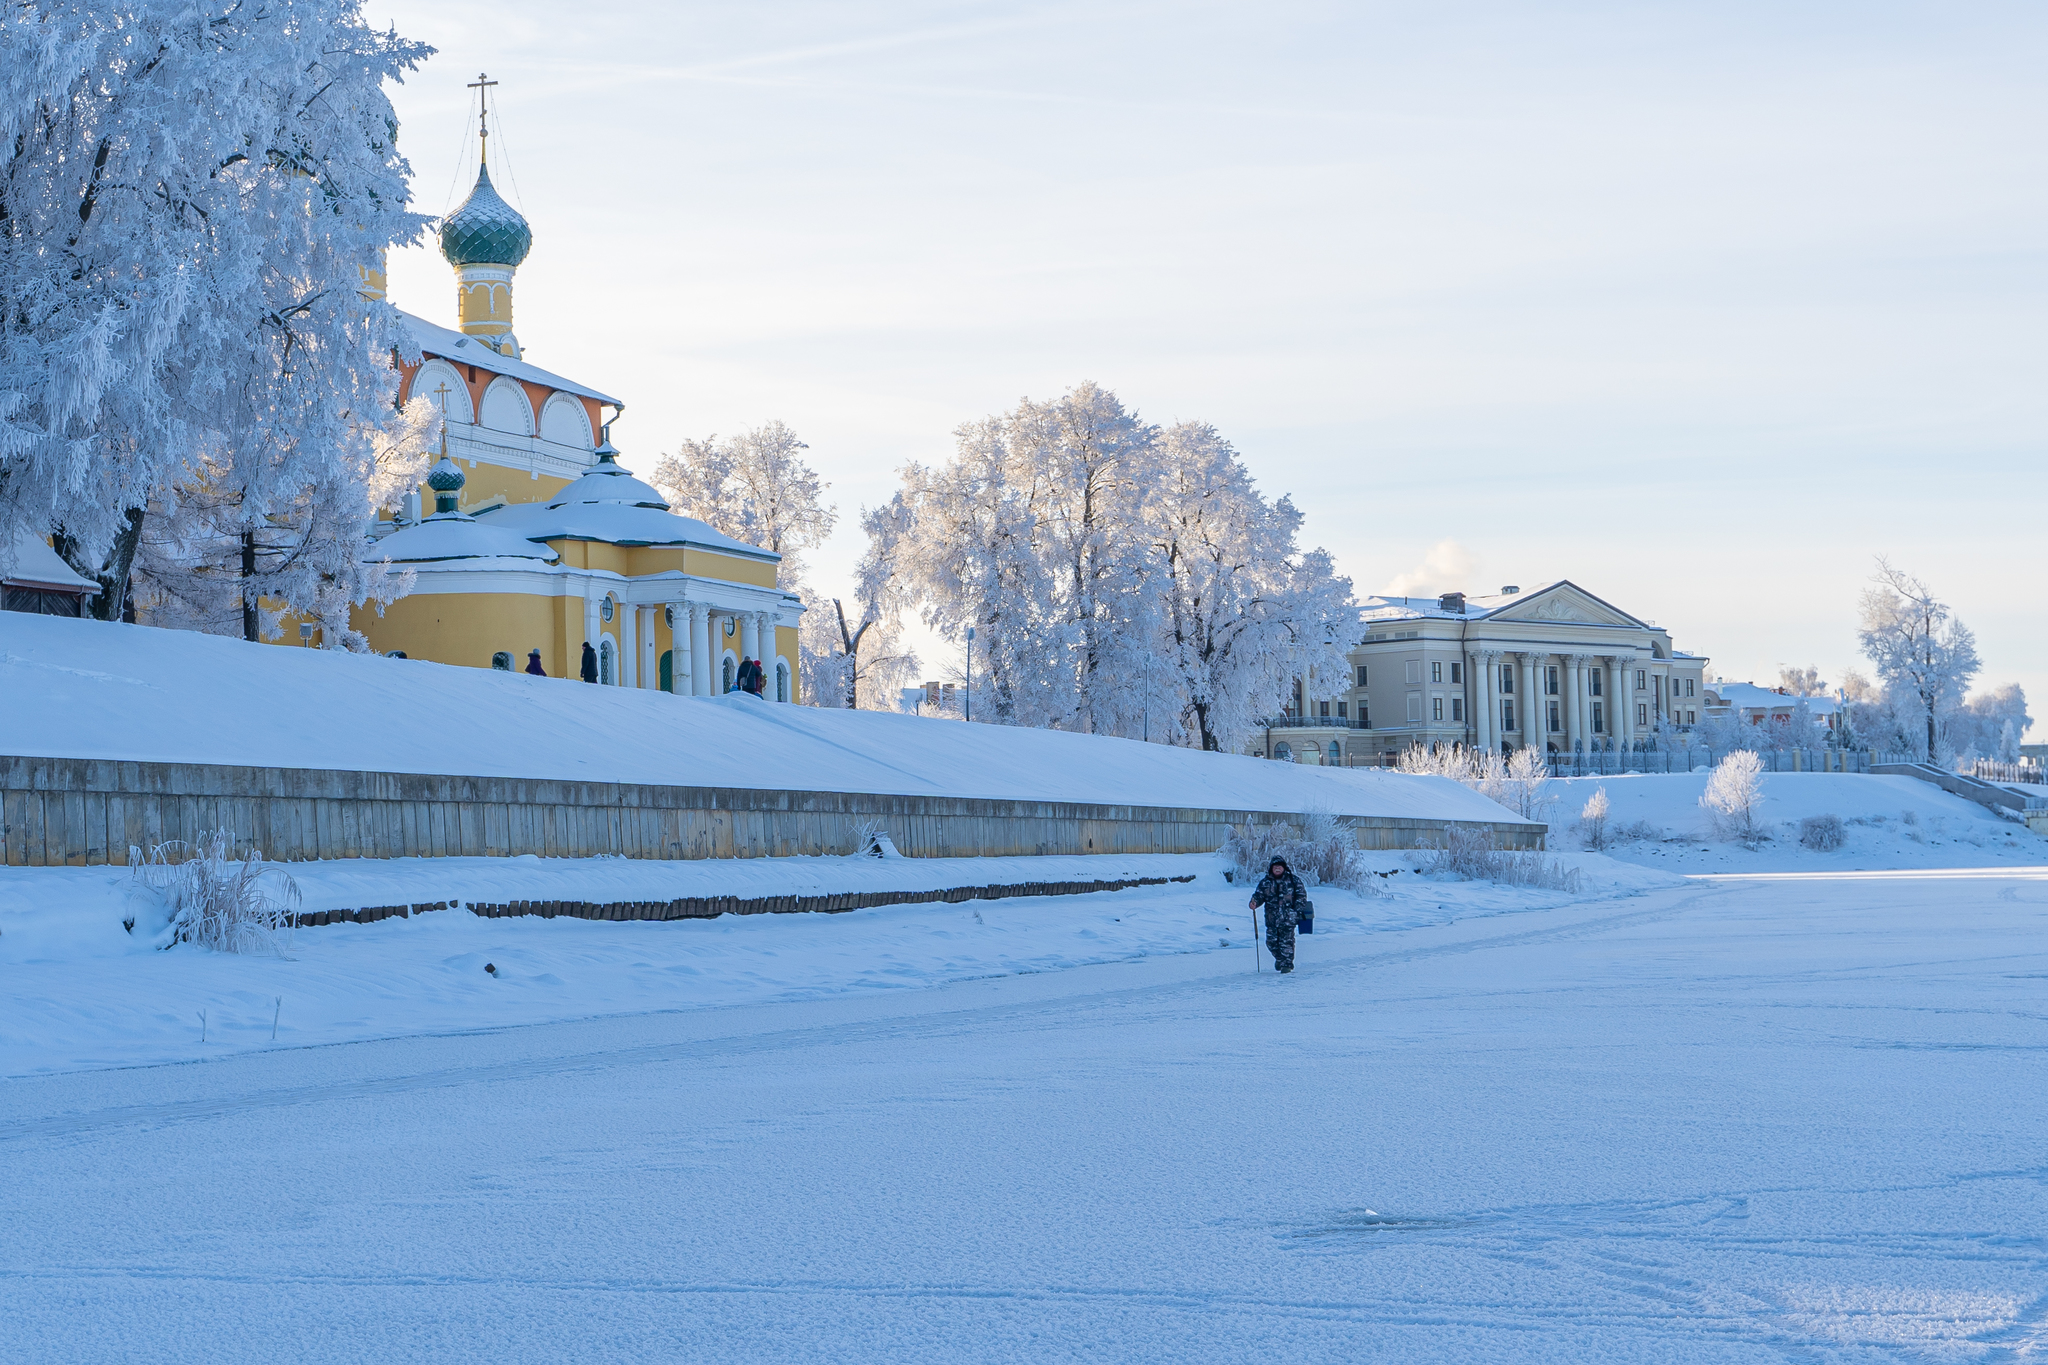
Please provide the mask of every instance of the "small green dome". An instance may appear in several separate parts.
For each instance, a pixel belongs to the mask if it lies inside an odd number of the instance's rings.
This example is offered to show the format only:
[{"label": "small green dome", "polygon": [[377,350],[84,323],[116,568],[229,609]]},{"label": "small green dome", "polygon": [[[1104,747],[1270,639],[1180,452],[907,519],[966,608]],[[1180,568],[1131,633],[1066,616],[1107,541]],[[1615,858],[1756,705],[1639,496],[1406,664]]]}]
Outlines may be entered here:
[{"label": "small green dome", "polygon": [[486,167],[480,166],[478,180],[466,202],[442,222],[439,235],[443,256],[453,266],[484,264],[520,265],[532,246],[532,234],[527,221],[494,190]]}]

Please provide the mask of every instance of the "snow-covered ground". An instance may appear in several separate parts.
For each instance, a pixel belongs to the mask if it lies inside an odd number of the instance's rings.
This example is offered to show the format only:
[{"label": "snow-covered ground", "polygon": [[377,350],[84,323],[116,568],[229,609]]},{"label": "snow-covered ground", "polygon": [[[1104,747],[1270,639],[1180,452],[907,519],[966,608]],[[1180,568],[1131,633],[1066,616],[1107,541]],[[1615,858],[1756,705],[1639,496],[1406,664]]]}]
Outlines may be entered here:
[{"label": "snow-covered ground", "polygon": [[0,754],[278,767],[1098,803],[1495,821],[1508,818],[1499,807],[1451,781],[1377,771],[1303,766],[1088,735],[769,703],[741,695],[702,699],[472,668],[237,641],[190,632],[0,612]]},{"label": "snow-covered ground", "polygon": [[[1923,781],[1903,776],[1803,773],[1765,774],[1760,780],[1763,800],[1759,814],[1771,837],[1754,849],[1716,836],[1708,813],[1699,804],[1708,775],[1698,774],[1639,774],[1554,780],[1547,785],[1550,848],[1561,850],[1584,847],[1578,816],[1596,789],[1605,789],[1610,803],[1609,829],[1627,835],[1609,850],[1613,858],[1689,873],[1736,871],[1963,867],[2048,861],[2048,843],[2019,823]],[[1798,825],[1806,817],[1832,814],[1844,820],[1846,840],[1840,849],[1822,852],[1801,846]]]},{"label": "snow-covered ground", "polygon": [[[958,1361],[1857,1362],[2028,1360],[2048,1352],[2048,1193],[2040,1147],[2048,1112],[2048,869],[2000,869],[1701,880],[1596,903],[1314,936],[1294,977],[1252,974],[1247,950],[1138,956],[1058,972],[334,1046],[250,1050],[238,1031],[215,1062],[17,1078],[0,1087],[0,1360],[213,1362]],[[361,962],[448,932],[532,945],[751,935],[754,949],[897,919],[874,915],[662,926],[430,920],[322,935]],[[1080,911],[1185,917],[1189,935],[1235,916],[1130,891]],[[1022,932],[944,909],[952,941]],[[155,955],[204,990],[219,964]],[[326,951],[264,972],[334,970]]]},{"label": "snow-covered ground", "polygon": [[[149,908],[124,868],[0,869],[0,1075],[217,1057],[235,1052],[662,1010],[685,1010],[903,988],[1162,955],[1219,952],[1252,966],[1247,888],[1226,884],[1217,857],[1166,855],[942,860],[810,858],[678,862],[515,859],[352,860],[288,865],[309,910],[449,900],[486,903],[516,899],[637,900],[1196,875],[1196,882],[1077,896],[896,906],[833,914],[726,916],[713,920],[628,923],[481,917],[462,910],[296,931],[284,959],[153,948]],[[1568,895],[1416,876],[1423,855],[1372,855],[1386,892],[1362,897],[1328,887],[1316,890],[1318,940],[1565,903]],[[1617,896],[1676,882],[1670,874],[1578,853],[1585,896]]]}]

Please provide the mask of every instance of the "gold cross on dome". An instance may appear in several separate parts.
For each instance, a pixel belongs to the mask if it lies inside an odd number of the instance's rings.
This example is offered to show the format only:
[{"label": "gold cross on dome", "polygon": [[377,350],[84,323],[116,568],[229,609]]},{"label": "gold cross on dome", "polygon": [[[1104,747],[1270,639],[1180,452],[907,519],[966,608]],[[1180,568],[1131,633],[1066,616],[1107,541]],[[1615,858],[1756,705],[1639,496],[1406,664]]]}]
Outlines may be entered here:
[{"label": "gold cross on dome", "polygon": [[486,159],[488,131],[487,126],[487,89],[500,83],[488,78],[486,73],[480,72],[478,81],[471,83],[465,88],[479,89],[480,162]]}]

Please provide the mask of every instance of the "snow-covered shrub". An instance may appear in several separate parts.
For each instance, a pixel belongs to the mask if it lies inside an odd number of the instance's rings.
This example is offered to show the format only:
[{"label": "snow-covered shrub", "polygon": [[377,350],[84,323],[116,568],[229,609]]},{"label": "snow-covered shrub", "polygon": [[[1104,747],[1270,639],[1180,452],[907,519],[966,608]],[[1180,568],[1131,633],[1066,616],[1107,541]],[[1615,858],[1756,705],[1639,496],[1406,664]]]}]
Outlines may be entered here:
[{"label": "snow-covered shrub", "polygon": [[1647,821],[1639,820],[1626,825],[1619,826],[1612,830],[1609,837],[1611,843],[1659,842],[1665,839],[1666,833],[1662,828],[1654,825]]},{"label": "snow-covered shrub", "polygon": [[1518,811],[1526,820],[1541,820],[1549,803],[1545,794],[1549,775],[1547,759],[1541,751],[1530,745],[1516,751],[1506,763],[1503,784],[1507,798],[1503,803]]},{"label": "snow-covered shrub", "polygon": [[1841,848],[1845,840],[1845,828],[1841,818],[1832,814],[1805,817],[1799,823],[1799,839],[1803,846],[1818,851],[1832,851]]},{"label": "snow-covered shrub", "polygon": [[1540,853],[1497,849],[1487,831],[1452,827],[1441,845],[1420,867],[1422,872],[1453,875],[1469,879],[1490,881],[1506,885],[1561,891],[1576,895],[1581,889],[1580,870],[1565,866],[1561,860],[1547,859]]},{"label": "snow-covered shrub", "polygon": [[1264,875],[1274,857],[1282,858],[1307,886],[1331,885],[1363,894],[1382,891],[1379,880],[1365,868],[1354,829],[1326,811],[1307,812],[1300,828],[1284,822],[1267,825],[1233,825],[1219,851],[1231,866],[1236,880],[1253,886]]},{"label": "snow-covered shrub", "polygon": [[1710,812],[1718,829],[1751,845],[1760,841],[1764,834],[1756,816],[1761,804],[1762,759],[1756,752],[1739,750],[1726,755],[1709,777],[1699,803]]},{"label": "snow-covered shrub", "polygon": [[1610,806],[1604,787],[1599,787],[1582,808],[1580,819],[1580,827],[1586,841],[1587,848],[1597,851],[1605,848],[1609,845],[1608,822]]},{"label": "snow-covered shrub", "polygon": [[260,851],[252,849],[244,859],[233,856],[234,836],[224,828],[202,837],[197,846],[173,840],[153,846],[147,854],[131,845],[129,862],[136,885],[159,899],[166,921],[158,946],[189,942],[218,951],[282,953],[276,934],[295,927],[301,896],[297,883],[279,868],[263,866]]}]

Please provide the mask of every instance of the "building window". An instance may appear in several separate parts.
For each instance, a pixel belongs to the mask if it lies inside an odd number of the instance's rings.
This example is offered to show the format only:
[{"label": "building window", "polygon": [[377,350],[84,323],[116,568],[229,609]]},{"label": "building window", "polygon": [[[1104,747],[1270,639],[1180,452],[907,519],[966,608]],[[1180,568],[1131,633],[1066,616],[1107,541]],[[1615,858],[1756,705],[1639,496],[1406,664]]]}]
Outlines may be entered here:
[{"label": "building window", "polygon": [[1685,681],[1685,696],[1692,699],[1695,695],[1695,680],[1688,677]]},{"label": "building window", "polygon": [[1420,723],[1423,718],[1423,705],[1421,693],[1410,693],[1407,697],[1407,718],[1410,724]]},{"label": "building window", "polygon": [[1546,695],[1559,695],[1559,669],[1555,666],[1546,666],[1544,670],[1544,690]]},{"label": "building window", "polygon": [[1696,712],[1689,709],[1686,713],[1686,724],[1689,726],[1696,724]]},{"label": "building window", "polygon": [[1422,664],[1420,660],[1410,660],[1405,663],[1406,679],[1407,683],[1414,685],[1420,684]]},{"label": "building window", "polygon": [[1502,709],[1502,728],[1504,732],[1516,730],[1515,703],[1511,700],[1505,700],[1501,703]]},{"label": "building window", "polygon": [[1462,662],[1455,661],[1450,664],[1450,681],[1454,684],[1462,684],[1463,680],[1462,673]]},{"label": "building window", "polygon": [[1357,686],[1361,688],[1368,686],[1368,667],[1365,665],[1358,665],[1356,669],[1357,675]]},{"label": "building window", "polygon": [[1591,706],[1591,726],[1593,734],[1604,733],[1603,714],[1603,707],[1601,703],[1595,701]]},{"label": "building window", "polygon": [[1603,694],[1603,679],[1602,670],[1596,667],[1588,672],[1590,695],[1597,697]]},{"label": "building window", "polygon": [[1441,684],[1443,680],[1443,661],[1432,661],[1430,665],[1432,684]]},{"label": "building window", "polygon": [[1330,702],[1321,700],[1318,704],[1320,717],[1327,718],[1330,714]]},{"label": "building window", "polygon": [[1553,733],[1560,732],[1559,713],[1559,703],[1554,701],[1548,703],[1548,730]]},{"label": "building window", "polygon": [[1635,672],[1634,690],[1639,691],[1645,690],[1646,686],[1646,671],[1638,668]]},{"label": "building window", "polygon": [[1341,700],[1336,703],[1336,716],[1340,719],[1345,719],[1347,715],[1347,703]]},{"label": "building window", "polygon": [[1358,721],[1360,728],[1367,729],[1371,728],[1369,716],[1369,705],[1362,699]]},{"label": "building window", "polygon": [[1443,697],[1432,697],[1432,721],[1441,722],[1444,718]]},{"label": "building window", "polygon": [[1330,764],[1340,764],[1342,755],[1339,744],[1335,741],[1331,741],[1327,747],[1327,754]]},{"label": "building window", "polygon": [[1637,703],[1637,725],[1645,728],[1649,725],[1647,704]]},{"label": "building window", "polygon": [[735,661],[731,655],[726,655],[722,662],[722,679],[721,694],[733,692],[735,678]]},{"label": "building window", "polygon": [[613,621],[615,613],[615,604],[613,598],[608,595],[600,603],[600,615],[603,622],[608,624]]},{"label": "building window", "polygon": [[1273,758],[1278,761],[1292,761],[1293,755],[1290,745],[1283,741],[1276,745],[1273,751]]},{"label": "building window", "polygon": [[1464,719],[1463,698],[1454,696],[1451,700],[1452,712],[1452,721],[1461,723]]},{"label": "building window", "polygon": [[778,661],[775,671],[776,681],[776,701],[786,703],[790,701],[789,688],[789,669],[785,663]]},{"label": "building window", "polygon": [[[1500,665],[1500,689],[1503,694],[1511,694],[1515,691],[1514,680],[1514,669],[1512,665]],[[1514,728],[1511,724],[1505,728]]]},{"label": "building window", "polygon": [[614,681],[614,663],[615,657],[614,646],[609,636],[601,636],[599,648],[599,683],[610,686]]}]

